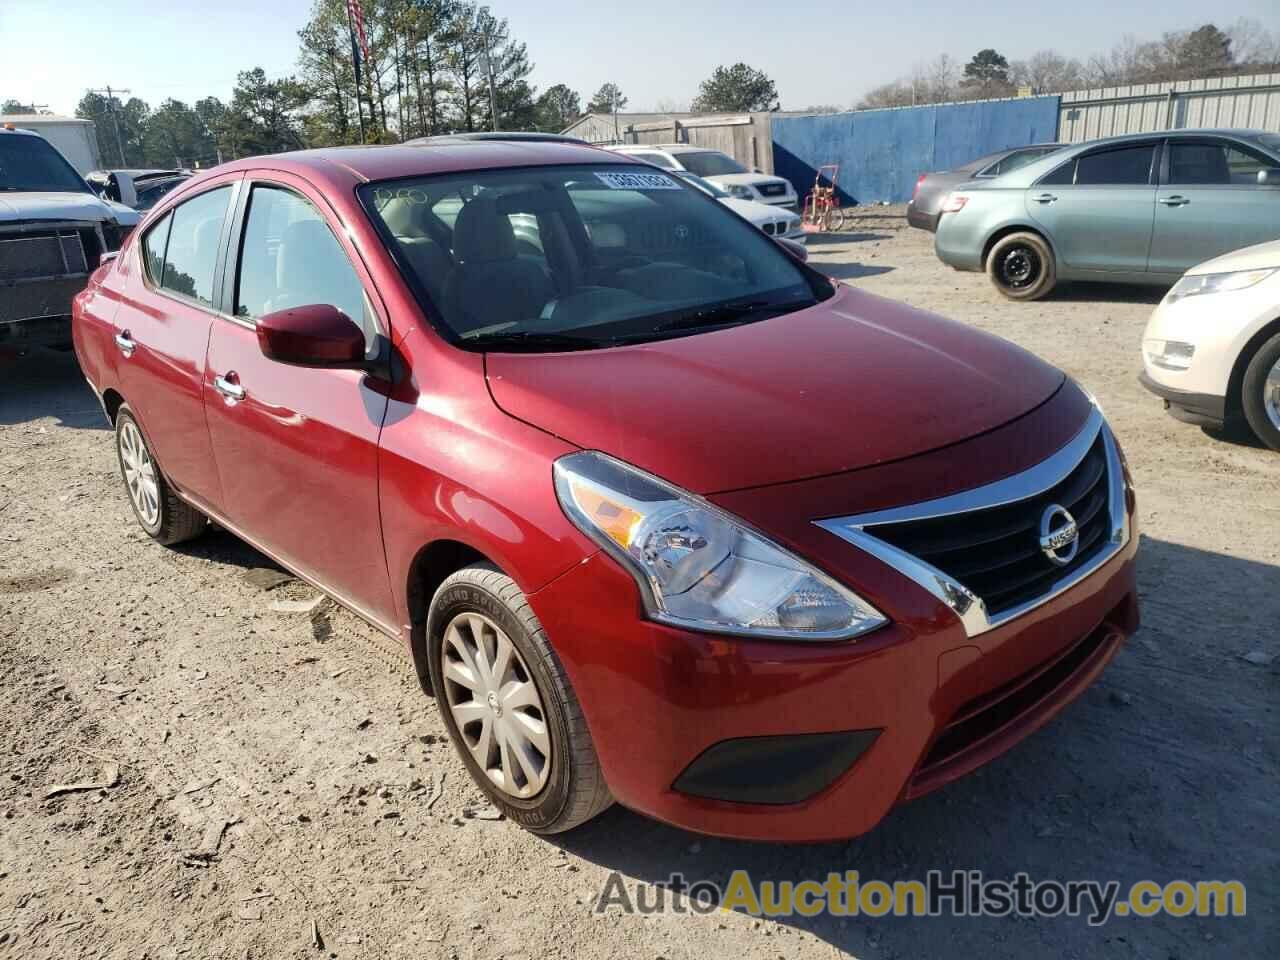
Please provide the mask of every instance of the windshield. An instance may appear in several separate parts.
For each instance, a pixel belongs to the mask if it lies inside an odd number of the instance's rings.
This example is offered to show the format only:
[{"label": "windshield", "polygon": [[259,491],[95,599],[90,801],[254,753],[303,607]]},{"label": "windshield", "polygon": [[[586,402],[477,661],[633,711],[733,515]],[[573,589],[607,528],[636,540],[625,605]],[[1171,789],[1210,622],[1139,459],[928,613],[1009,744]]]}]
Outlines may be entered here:
[{"label": "windshield", "polygon": [[11,135],[0,132],[0,192],[88,192],[88,187],[66,160],[49,144],[39,136]]},{"label": "windshield", "polygon": [[528,351],[582,349],[658,339],[759,320],[809,306],[834,292],[828,281],[802,267],[763,234],[711,198],[666,174],[633,165],[579,165],[468,172],[362,186],[361,198],[433,316],[438,317],[453,341],[470,349]]},{"label": "windshield", "polygon": [[684,168],[700,177],[708,177],[720,175],[746,173],[747,169],[725,154],[714,151],[700,151],[678,154],[677,159]]},{"label": "windshield", "polygon": [[684,180],[692,184],[705,192],[711,196],[720,199],[727,199],[731,197],[729,193],[718,185],[701,177],[685,172],[677,174]]}]

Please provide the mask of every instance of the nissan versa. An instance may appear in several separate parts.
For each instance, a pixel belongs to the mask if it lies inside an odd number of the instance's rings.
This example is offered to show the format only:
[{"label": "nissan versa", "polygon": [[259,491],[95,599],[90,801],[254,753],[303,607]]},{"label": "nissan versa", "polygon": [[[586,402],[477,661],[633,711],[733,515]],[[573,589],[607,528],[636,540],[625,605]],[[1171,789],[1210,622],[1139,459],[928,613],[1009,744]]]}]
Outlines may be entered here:
[{"label": "nissan versa", "polygon": [[76,301],[74,335],[80,361],[114,426],[119,465],[138,522],[165,545],[199,535],[213,520],[405,643],[471,775],[508,817],[539,833],[567,830],[617,802],[682,827],[720,835],[798,841],[852,836],[872,828],[897,803],[926,793],[994,758],[1050,719],[1097,677],[1138,622],[1132,489],[1119,446],[1090,395],[1060,372],[999,338],[829,281],[705,193],[649,166],[579,144],[493,141],[326,150],[237,161],[196,177],[164,198]]}]

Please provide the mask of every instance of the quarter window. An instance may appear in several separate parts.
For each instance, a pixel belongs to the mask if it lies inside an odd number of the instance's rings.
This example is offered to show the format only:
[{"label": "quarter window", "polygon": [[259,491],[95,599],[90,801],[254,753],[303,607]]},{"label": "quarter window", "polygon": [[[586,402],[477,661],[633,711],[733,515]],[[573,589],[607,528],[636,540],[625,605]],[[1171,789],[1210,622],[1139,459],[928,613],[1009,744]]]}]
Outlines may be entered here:
[{"label": "quarter window", "polygon": [[1246,186],[1257,185],[1257,171],[1270,167],[1270,163],[1256,155],[1224,142],[1173,142],[1170,146],[1170,156],[1167,182],[1172,185],[1231,185]]},{"label": "quarter window", "polygon": [[142,242],[144,262],[146,271],[153,283],[159,284],[163,273],[165,250],[168,241],[170,228],[172,221],[172,214],[166,214],[159,223],[149,229]]},{"label": "quarter window", "polygon": [[157,279],[161,288],[208,305],[213,305],[214,276],[218,253],[218,246],[231,192],[230,186],[222,186],[199,195],[177,206],[171,214],[162,272]]},{"label": "quarter window", "polygon": [[345,253],[320,212],[306,199],[287,189],[256,185],[251,193],[240,258],[235,315],[249,319],[296,306],[318,304],[333,305],[365,329],[367,338],[374,333],[372,316],[361,283]]}]

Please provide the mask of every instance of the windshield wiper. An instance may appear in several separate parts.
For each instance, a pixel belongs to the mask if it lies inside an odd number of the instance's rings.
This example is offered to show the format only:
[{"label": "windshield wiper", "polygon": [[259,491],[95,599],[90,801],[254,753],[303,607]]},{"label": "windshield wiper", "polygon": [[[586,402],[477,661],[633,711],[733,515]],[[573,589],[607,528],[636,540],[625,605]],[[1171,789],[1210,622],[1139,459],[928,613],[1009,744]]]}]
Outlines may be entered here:
[{"label": "windshield wiper", "polygon": [[784,313],[814,305],[817,301],[811,296],[787,301],[776,301],[765,299],[743,300],[720,304],[693,311],[657,326],[653,329],[660,332],[673,330],[723,326],[761,318],[764,313]]},{"label": "windshield wiper", "polygon": [[613,345],[615,341],[568,333],[529,331],[509,331],[471,336],[462,338],[465,343],[479,345],[487,349],[536,350],[540,349],[563,350],[575,350],[596,348]]}]

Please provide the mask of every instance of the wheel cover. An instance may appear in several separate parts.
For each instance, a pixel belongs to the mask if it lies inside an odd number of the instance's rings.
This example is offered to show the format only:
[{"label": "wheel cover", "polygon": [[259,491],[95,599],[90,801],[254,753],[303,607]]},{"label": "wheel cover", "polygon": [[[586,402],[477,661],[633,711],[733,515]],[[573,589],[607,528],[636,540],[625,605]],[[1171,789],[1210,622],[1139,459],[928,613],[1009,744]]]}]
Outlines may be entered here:
[{"label": "wheel cover", "polygon": [[1041,265],[1039,257],[1033,249],[1025,246],[1015,246],[1004,252],[999,263],[1000,278],[1005,285],[1013,289],[1021,289],[1031,285],[1039,278]]},{"label": "wheel cover", "polygon": [[542,701],[527,665],[508,636],[495,622],[482,614],[469,612],[457,615],[446,628],[441,649],[441,670],[450,711],[465,746],[493,784],[508,795],[528,800],[540,792],[546,784],[552,769],[551,740]]},{"label": "wheel cover", "polygon": [[154,526],[160,522],[160,502],[158,477],[155,466],[140,432],[132,420],[125,420],[118,433],[118,443],[123,471],[130,498],[139,515],[147,526]]},{"label": "wheel cover", "polygon": [[1263,385],[1263,404],[1264,410],[1271,424],[1275,429],[1280,430],[1280,360],[1277,360],[1268,373]]}]

